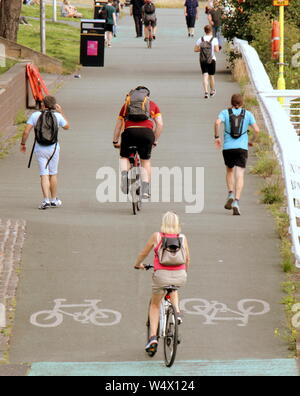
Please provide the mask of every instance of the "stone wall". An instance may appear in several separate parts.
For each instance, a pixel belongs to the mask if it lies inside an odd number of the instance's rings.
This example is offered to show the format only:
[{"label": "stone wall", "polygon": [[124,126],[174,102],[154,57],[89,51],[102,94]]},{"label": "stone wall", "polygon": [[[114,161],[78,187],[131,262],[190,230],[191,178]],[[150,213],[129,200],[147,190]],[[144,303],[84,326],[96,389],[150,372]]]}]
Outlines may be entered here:
[{"label": "stone wall", "polygon": [[8,133],[8,129],[11,128],[15,121],[17,115],[19,111],[24,111],[26,108],[27,85],[26,78],[26,63],[19,63],[14,66],[7,72],[0,76],[0,132],[5,138]]},{"label": "stone wall", "polygon": [[37,66],[44,71],[48,73],[52,73],[61,74],[63,70],[62,62],[56,59],[43,54],[9,40],[4,39],[0,37],[0,45],[4,47],[6,56],[8,57],[26,60],[29,60]]}]

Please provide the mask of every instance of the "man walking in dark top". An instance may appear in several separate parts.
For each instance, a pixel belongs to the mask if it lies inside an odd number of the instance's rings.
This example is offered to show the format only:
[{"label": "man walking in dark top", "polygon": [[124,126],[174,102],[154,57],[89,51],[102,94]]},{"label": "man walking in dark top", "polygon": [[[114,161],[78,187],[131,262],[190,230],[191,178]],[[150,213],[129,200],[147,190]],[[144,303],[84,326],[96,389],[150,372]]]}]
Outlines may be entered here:
[{"label": "man walking in dark top", "polygon": [[130,7],[130,15],[133,16],[135,24],[136,30],[136,37],[142,37],[142,8],[144,4],[144,0],[131,0]]},{"label": "man walking in dark top", "polygon": [[219,43],[220,51],[222,47],[222,36],[221,32],[222,24],[222,11],[219,0],[215,0],[213,3],[213,7],[208,13],[208,20],[213,29],[213,35],[218,39]]}]

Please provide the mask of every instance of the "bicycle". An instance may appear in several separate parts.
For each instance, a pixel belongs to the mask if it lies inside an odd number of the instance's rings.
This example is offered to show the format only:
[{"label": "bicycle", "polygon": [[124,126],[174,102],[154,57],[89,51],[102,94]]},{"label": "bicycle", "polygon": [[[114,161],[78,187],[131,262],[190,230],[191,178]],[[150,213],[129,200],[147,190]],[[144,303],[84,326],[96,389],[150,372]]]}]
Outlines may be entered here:
[{"label": "bicycle", "polygon": [[[179,332],[178,314],[175,308],[170,299],[170,294],[175,291],[179,289],[177,286],[169,285],[164,288],[166,294],[164,298],[161,303],[160,310],[160,317],[158,329],[157,334],[158,341],[162,337],[164,344],[164,358],[166,367],[171,367],[174,363],[176,358],[177,348],[180,343]],[[147,327],[147,342],[150,337],[150,319],[148,313],[148,317],[146,325]],[[143,267],[147,270],[154,268],[152,265],[146,265]],[[149,354],[150,358],[154,355]]]},{"label": "bicycle", "polygon": [[132,146],[128,148],[131,152],[129,159],[130,164],[130,168],[128,173],[128,177],[129,191],[131,196],[133,213],[135,216],[142,208],[142,196],[141,173],[141,163],[137,148],[136,146]]}]

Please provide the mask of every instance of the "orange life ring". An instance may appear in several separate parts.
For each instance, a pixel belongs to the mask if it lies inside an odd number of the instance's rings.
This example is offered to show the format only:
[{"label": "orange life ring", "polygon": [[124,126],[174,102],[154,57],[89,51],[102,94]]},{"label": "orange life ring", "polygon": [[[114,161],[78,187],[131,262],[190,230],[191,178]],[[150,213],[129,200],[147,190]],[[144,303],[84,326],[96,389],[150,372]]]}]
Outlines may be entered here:
[{"label": "orange life ring", "polygon": [[32,92],[33,98],[34,98],[36,102],[42,102],[45,96],[49,95],[49,92],[40,74],[39,70],[35,65],[31,64],[27,64],[26,67],[26,71],[28,79]]},{"label": "orange life ring", "polygon": [[273,59],[277,59],[279,58],[280,48],[280,25],[278,21],[273,21],[272,32],[272,57]]}]

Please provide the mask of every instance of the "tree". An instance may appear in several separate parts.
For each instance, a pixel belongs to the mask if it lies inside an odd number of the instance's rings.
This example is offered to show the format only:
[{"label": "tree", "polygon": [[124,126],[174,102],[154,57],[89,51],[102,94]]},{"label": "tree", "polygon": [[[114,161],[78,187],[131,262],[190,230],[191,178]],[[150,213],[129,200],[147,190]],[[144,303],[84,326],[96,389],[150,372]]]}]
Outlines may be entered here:
[{"label": "tree", "polygon": [[17,36],[19,25],[19,18],[21,13],[22,5],[22,0],[0,0],[0,36],[13,41],[17,41]]},{"label": "tree", "polygon": [[[227,39],[231,40],[236,37],[252,42],[255,38],[251,32],[249,26],[249,22],[254,14],[265,13],[267,23],[274,18],[274,19],[278,18],[279,9],[280,8],[272,5],[272,0],[221,0],[223,4],[226,3],[230,3],[234,10],[231,14],[224,19],[223,28],[223,34]],[[300,28],[300,2],[297,0],[290,0],[290,5],[285,8],[285,20],[290,20]]]}]

